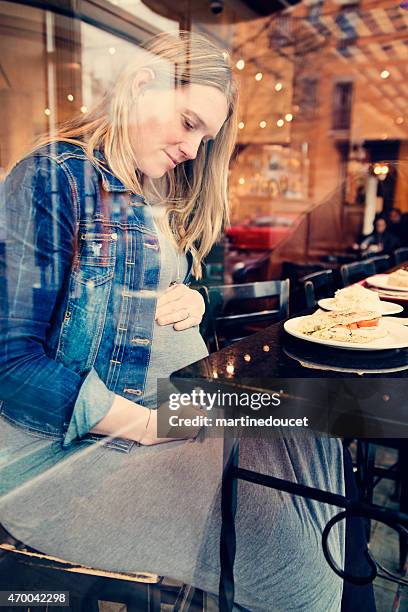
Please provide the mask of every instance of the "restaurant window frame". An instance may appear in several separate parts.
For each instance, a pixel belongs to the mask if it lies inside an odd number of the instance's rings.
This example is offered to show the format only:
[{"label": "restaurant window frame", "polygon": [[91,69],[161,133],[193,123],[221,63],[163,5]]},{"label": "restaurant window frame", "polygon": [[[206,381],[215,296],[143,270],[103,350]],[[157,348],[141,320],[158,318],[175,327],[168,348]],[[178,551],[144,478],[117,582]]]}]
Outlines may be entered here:
[{"label": "restaurant window frame", "polygon": [[105,31],[113,35],[124,39],[129,42],[139,45],[161,31],[143,20],[107,0],[8,0],[8,2],[32,7],[81,21]]}]

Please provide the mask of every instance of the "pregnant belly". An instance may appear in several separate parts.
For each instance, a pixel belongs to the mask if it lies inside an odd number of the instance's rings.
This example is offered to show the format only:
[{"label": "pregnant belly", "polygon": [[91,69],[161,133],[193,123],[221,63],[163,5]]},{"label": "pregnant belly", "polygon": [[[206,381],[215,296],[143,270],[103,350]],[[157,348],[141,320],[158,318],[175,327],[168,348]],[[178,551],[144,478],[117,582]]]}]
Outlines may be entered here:
[{"label": "pregnant belly", "polygon": [[174,372],[207,356],[208,351],[199,330],[198,326],[182,331],[176,331],[171,325],[161,326],[156,324],[154,330],[149,367],[147,377],[144,397],[145,403],[154,403],[157,393],[157,380],[160,378],[167,378]]}]

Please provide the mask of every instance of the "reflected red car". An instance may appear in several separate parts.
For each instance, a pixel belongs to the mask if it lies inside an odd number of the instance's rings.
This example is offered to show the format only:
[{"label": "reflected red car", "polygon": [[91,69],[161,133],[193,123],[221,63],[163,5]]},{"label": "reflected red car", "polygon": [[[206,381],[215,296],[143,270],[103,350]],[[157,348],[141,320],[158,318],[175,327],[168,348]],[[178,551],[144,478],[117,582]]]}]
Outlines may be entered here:
[{"label": "reflected red car", "polygon": [[270,250],[274,248],[286,237],[293,231],[295,222],[299,216],[295,214],[259,216],[252,219],[249,223],[240,225],[232,226],[224,231],[231,248],[249,250]]}]

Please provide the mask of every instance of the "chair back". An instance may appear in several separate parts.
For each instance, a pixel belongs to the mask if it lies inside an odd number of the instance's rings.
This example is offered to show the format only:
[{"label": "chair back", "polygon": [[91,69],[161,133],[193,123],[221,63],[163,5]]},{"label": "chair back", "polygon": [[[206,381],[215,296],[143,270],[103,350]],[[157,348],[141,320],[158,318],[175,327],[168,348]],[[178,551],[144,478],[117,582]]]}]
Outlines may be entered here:
[{"label": "chair back", "polygon": [[376,271],[374,263],[368,260],[366,261],[359,261],[348,264],[343,265],[340,267],[340,271],[343,287],[345,287],[351,284],[356,283],[360,281],[369,276],[375,275]]},{"label": "chair back", "polygon": [[203,276],[202,283],[206,285],[224,283],[225,255],[225,247],[224,242],[219,242],[214,244],[210,251],[204,259],[202,267]]},{"label": "chair back", "polygon": [[258,282],[267,280],[270,264],[270,260],[272,251],[268,251],[258,258],[247,265],[244,263],[237,263],[234,267],[232,273],[232,278],[233,284],[240,284],[252,282]]},{"label": "chair back", "polygon": [[395,250],[394,253],[395,264],[398,265],[405,262],[408,262],[408,247],[403,247]]},{"label": "chair back", "polygon": [[218,349],[216,335],[215,321],[212,314],[209,296],[209,291],[206,285],[200,284],[202,285],[195,285],[193,288],[199,291],[204,300],[205,310],[200,326],[200,333],[203,338],[210,353]]},{"label": "chair back", "polygon": [[335,284],[332,270],[324,270],[307,275],[300,279],[303,284],[305,295],[306,308],[311,308],[315,306],[320,299],[332,296],[335,290]]},{"label": "chair back", "polygon": [[203,272],[203,277],[202,282],[207,285],[214,284],[224,284],[224,263],[204,263],[203,268],[202,266]]},{"label": "chair back", "polygon": [[251,334],[273,323],[287,318],[289,314],[289,279],[280,280],[208,287],[209,307],[215,333],[214,343],[216,350]]},{"label": "chair back", "polygon": [[392,266],[391,257],[388,255],[382,255],[378,256],[372,257],[365,261],[374,263],[376,274],[385,272],[391,268]]}]

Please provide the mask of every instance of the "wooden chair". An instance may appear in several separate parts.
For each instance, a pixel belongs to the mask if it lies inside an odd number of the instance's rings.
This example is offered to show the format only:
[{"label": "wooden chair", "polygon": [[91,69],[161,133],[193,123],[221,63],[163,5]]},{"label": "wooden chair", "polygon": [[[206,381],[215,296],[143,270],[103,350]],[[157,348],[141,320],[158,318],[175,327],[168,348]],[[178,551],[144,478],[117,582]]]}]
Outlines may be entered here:
[{"label": "wooden chair", "polygon": [[[193,587],[165,579],[161,576],[147,572],[126,573],[102,570],[78,564],[40,552],[27,546],[13,537],[0,524],[0,589],[31,590],[27,584],[22,585],[24,578],[24,567],[28,578],[35,576],[32,590],[37,590],[40,583],[44,589],[67,591],[71,585],[75,585],[76,596],[69,608],[73,612],[99,612],[98,601],[109,601],[125,604],[128,612],[160,612],[162,593],[171,591],[172,595],[170,599],[175,604],[167,609],[174,610],[203,610],[204,602],[203,593]],[[15,578],[16,584],[11,584]],[[194,601],[194,606],[189,606]],[[71,582],[68,576],[72,576]]]},{"label": "wooden chair", "polygon": [[348,264],[343,265],[340,267],[340,271],[343,287],[344,287],[362,280],[365,278],[376,274],[376,271],[374,263],[368,260],[366,261],[359,261]]},{"label": "wooden chair", "polygon": [[273,323],[289,317],[289,279],[279,281],[267,281],[234,285],[226,285],[208,288],[208,319],[207,330],[214,338],[208,338],[209,345],[216,350],[251,334]]},{"label": "wooden chair", "polygon": [[320,299],[334,296],[333,295],[335,290],[335,284],[332,270],[326,270],[307,275],[300,279],[303,284],[305,296],[306,308],[313,308]]},{"label": "wooden chair", "polygon": [[398,265],[402,263],[407,262],[408,264],[408,247],[403,247],[396,249],[394,252],[394,256],[395,264]]},{"label": "wooden chair", "polygon": [[388,255],[380,255],[378,256],[372,257],[366,260],[366,262],[369,262],[374,264],[376,273],[381,273],[385,272],[391,268],[392,266],[391,257]]}]

